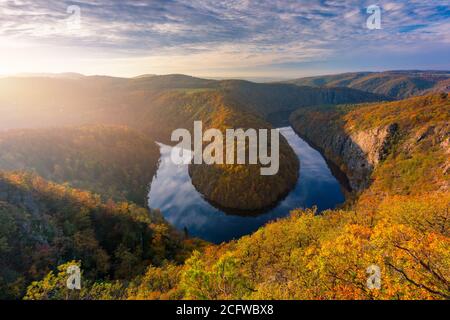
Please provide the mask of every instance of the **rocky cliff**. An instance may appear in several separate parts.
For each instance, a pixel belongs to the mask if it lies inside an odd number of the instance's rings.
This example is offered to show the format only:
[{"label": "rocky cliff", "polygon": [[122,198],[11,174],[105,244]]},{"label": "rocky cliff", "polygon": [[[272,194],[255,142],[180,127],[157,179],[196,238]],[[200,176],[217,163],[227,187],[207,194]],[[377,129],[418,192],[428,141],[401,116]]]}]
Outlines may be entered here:
[{"label": "rocky cliff", "polygon": [[376,165],[385,157],[398,129],[398,125],[395,122],[387,126],[379,127],[352,133],[348,133],[338,126],[329,126],[325,123],[314,123],[303,109],[294,113],[291,117],[290,121],[295,131],[319,149],[320,149],[327,159],[337,165],[340,169],[346,173],[352,190],[359,191],[367,187],[371,173]]},{"label": "rocky cliff", "polygon": [[[450,137],[448,120],[450,108],[449,97],[444,93],[407,99],[396,102],[333,106],[319,106],[299,109],[290,115],[290,122],[296,132],[320,150],[327,159],[338,166],[346,174],[352,191],[362,191],[377,181],[377,190],[386,191],[413,193],[419,184],[423,184],[431,189],[436,188],[444,191],[448,185],[448,142]],[[378,167],[377,173],[373,174]]]}]

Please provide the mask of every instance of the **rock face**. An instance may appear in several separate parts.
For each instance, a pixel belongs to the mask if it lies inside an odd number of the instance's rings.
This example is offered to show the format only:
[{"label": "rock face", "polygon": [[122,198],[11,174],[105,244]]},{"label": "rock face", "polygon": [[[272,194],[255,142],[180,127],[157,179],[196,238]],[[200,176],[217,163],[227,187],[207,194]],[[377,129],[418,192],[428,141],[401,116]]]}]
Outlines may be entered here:
[{"label": "rock face", "polygon": [[370,186],[371,194],[403,194],[408,195],[437,190],[448,191],[450,182],[449,176],[450,132],[450,107],[449,96],[445,93],[438,93],[392,102],[332,106],[324,105],[298,109],[290,117],[290,122],[296,131],[319,148],[327,159],[340,167],[346,173],[350,186],[358,193]]},{"label": "rock face", "polygon": [[340,167],[340,169],[346,173],[351,189],[358,192],[366,188],[370,181],[370,176],[373,170],[379,162],[385,158],[398,130],[398,125],[395,123],[386,126],[348,133],[337,124],[331,125],[327,122],[316,121],[312,121],[307,113],[300,110],[291,115],[290,120],[291,124],[296,132],[311,143],[322,152],[327,159]]}]

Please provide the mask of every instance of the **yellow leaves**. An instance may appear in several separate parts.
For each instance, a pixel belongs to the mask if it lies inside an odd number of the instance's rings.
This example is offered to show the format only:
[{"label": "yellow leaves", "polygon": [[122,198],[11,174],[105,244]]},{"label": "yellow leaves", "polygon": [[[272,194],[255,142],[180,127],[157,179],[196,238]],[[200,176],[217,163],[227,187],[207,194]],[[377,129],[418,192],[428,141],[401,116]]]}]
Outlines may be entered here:
[{"label": "yellow leaves", "polygon": [[169,264],[161,268],[150,266],[142,277],[139,278],[136,282],[131,284],[127,290],[126,297],[130,300],[157,300],[176,299],[180,299],[182,295],[180,289],[176,287],[179,284],[182,267]]},{"label": "yellow leaves", "polygon": [[[138,277],[129,287],[126,295],[128,299],[298,299],[449,299],[450,259],[450,241],[447,228],[447,206],[449,194],[428,194],[414,197],[400,196],[388,197],[367,216],[364,211],[328,211],[316,217],[315,210],[294,210],[290,217],[268,224],[253,234],[223,245],[206,247],[201,252],[195,251],[182,267],[168,264],[158,268],[150,267],[142,277]],[[164,250],[163,240],[168,230],[163,226],[154,225],[153,249]],[[372,273],[368,273],[368,267],[373,265],[380,268],[381,289],[368,288],[368,280]],[[97,294],[102,297],[102,290],[110,290],[108,285]]]},{"label": "yellow leaves", "polygon": [[[64,264],[58,266],[56,275],[54,272],[50,272],[40,281],[35,281],[28,287],[26,295],[24,296],[24,300],[45,300],[54,298],[59,299],[65,299],[74,298],[73,293],[67,287],[67,280],[69,276],[68,271],[67,273],[69,267],[75,265],[81,267],[81,261],[71,261]],[[74,290],[76,295],[78,295],[78,290]]]},{"label": "yellow leaves", "polygon": [[[382,257],[393,278],[397,278],[402,282],[406,292],[416,298],[421,296],[426,297],[441,297],[449,296],[449,292],[448,283],[450,279],[450,239],[440,234],[427,231],[420,231],[410,226],[393,224],[383,220],[377,227],[374,234],[374,241],[382,253]],[[416,289],[414,295],[412,288]]]},{"label": "yellow leaves", "polygon": [[450,103],[450,97],[437,94],[432,95],[415,97],[403,100],[391,102],[376,103],[361,105],[357,108],[353,108],[347,113],[343,117],[346,122],[348,128],[357,126],[359,130],[366,128],[390,124],[393,120],[402,125],[404,124],[411,127],[431,121],[448,121],[450,117],[448,110]]},{"label": "yellow leaves", "polygon": [[386,197],[381,203],[377,215],[380,218],[384,218],[391,222],[410,225],[419,231],[434,230],[432,231],[443,233],[448,235],[450,228],[450,192],[445,193],[429,193],[418,196],[396,196]]},{"label": "yellow leaves", "polygon": [[182,273],[180,286],[185,292],[185,298],[192,299],[242,299],[246,297],[251,289],[252,284],[247,274],[240,269],[241,261],[236,257],[234,252],[226,252],[217,260],[208,264],[204,263],[199,252],[195,251],[191,258],[186,261],[186,264]]},{"label": "yellow leaves", "polygon": [[[450,194],[428,194],[414,197],[403,196],[387,197],[382,203],[372,208],[370,215],[366,215],[365,211],[328,211],[316,217],[313,210],[294,210],[289,217],[267,225],[251,235],[244,237],[231,245],[209,248],[203,255],[197,254],[194,269],[210,272],[208,281],[215,279],[214,272],[226,259],[237,259],[236,272],[247,277],[251,284],[250,288],[241,287],[239,293],[233,289],[226,297],[238,298],[242,296],[259,299],[440,299],[448,296],[448,282],[450,278],[450,241],[448,237],[446,208]],[[370,275],[366,269],[372,265],[379,266],[381,274],[381,289],[371,289],[366,285]]]}]

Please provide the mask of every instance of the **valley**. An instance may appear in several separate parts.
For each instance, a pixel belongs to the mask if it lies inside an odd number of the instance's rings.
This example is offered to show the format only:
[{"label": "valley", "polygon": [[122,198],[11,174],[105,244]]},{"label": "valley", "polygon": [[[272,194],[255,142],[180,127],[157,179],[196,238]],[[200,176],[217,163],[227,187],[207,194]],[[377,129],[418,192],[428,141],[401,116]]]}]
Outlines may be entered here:
[{"label": "valley", "polygon": [[[112,1],[0,0],[0,304],[9,314],[36,313],[59,317],[70,310],[81,318],[109,312],[118,317],[129,317],[136,312],[150,318],[255,318],[286,319],[310,314],[348,318],[358,306],[357,317],[369,312],[387,315],[381,304],[412,313],[417,311],[399,300],[420,300],[416,308],[424,309],[431,299],[430,311],[450,298],[450,0],[381,1],[291,0],[134,0]],[[95,303],[94,312],[82,310]]]},{"label": "valley", "polygon": [[[76,263],[85,271],[86,287],[70,297],[74,299],[448,299],[449,261],[449,142],[450,102],[447,92],[433,93],[441,87],[445,72],[436,72],[440,85],[423,87],[413,80],[412,89],[403,92],[367,87],[363,89],[307,86],[302,82],[261,84],[238,80],[210,80],[178,75],[125,78],[76,76],[68,78],[30,77],[0,79],[0,239],[0,294],[1,298],[59,299],[69,294],[63,283],[69,263]],[[284,128],[280,146],[280,169],[277,175],[264,177],[259,174],[261,165],[192,164],[182,168],[167,164],[167,154],[171,151],[170,134],[175,128],[184,128],[193,133],[193,121],[202,121],[207,128],[271,129],[289,124],[293,129]],[[381,267],[384,288],[378,292],[365,290],[366,266],[375,263]],[[344,173],[352,190],[342,190],[335,176]],[[411,70],[408,79],[424,74]]]},{"label": "valley", "polygon": [[[61,78],[29,77],[0,79],[0,97],[1,109],[0,126],[7,128],[37,127],[69,125],[76,126],[99,124],[129,127],[140,132],[154,141],[170,143],[170,136],[173,129],[184,128],[193,132],[193,123],[197,120],[203,121],[205,128],[217,128],[224,132],[227,128],[260,129],[271,129],[269,115],[309,105],[367,102],[389,99],[379,95],[346,88],[316,88],[277,83],[261,84],[238,80],[209,80],[180,75],[169,75],[165,76],[148,76],[129,79],[97,76]],[[281,137],[280,146],[280,165],[278,174],[271,176],[260,176],[261,164],[245,166],[239,165],[191,165],[189,170],[194,186],[211,201],[225,208],[241,210],[255,210],[267,207],[275,203],[292,189],[298,177],[298,161],[285,139]]]}]

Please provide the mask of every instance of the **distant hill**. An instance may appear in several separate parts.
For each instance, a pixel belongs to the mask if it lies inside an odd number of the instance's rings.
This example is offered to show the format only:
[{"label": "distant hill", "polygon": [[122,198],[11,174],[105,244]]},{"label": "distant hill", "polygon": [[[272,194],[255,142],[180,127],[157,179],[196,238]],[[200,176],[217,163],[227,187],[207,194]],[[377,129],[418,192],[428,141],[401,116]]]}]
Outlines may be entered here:
[{"label": "distant hill", "polygon": [[389,100],[387,97],[380,95],[349,88],[322,88],[307,86],[297,86],[292,84],[276,83],[256,83],[240,80],[224,80],[219,82],[220,88],[230,97],[238,101],[249,111],[257,113],[271,121],[272,115],[282,112],[291,111],[301,107],[322,104],[330,104],[353,103],[367,102]]},{"label": "distant hill", "polygon": [[302,106],[325,104],[354,103],[387,100],[387,97],[348,88],[324,88],[300,87],[290,84],[265,84],[239,80],[225,80],[219,81],[174,74],[170,75],[145,77],[128,79],[103,76],[90,76],[78,78],[32,77],[13,77],[0,79],[0,129],[107,123],[135,126],[136,123],[146,122],[146,128],[154,125],[171,127],[172,123],[178,125],[178,107],[181,92],[184,102],[189,102],[192,93],[204,93],[208,91],[216,91],[238,102],[245,110],[257,113],[261,116],[270,120],[269,114],[290,111]]},{"label": "distant hill", "polygon": [[396,99],[401,99],[417,95],[438,91],[444,91],[448,92],[450,89],[450,71],[426,71],[412,70],[410,71],[365,72],[345,73],[341,74],[302,78],[286,81],[289,83],[303,86],[326,87],[346,87],[374,93],[384,95]]},{"label": "distant hill", "polygon": [[143,77],[135,79],[133,85],[139,85],[144,87],[148,89],[155,90],[187,88],[206,88],[213,87],[215,82],[214,80],[203,79],[180,74],[170,74],[166,75],[147,77]]},{"label": "distant hill", "polygon": [[148,78],[153,77],[158,75],[154,74],[141,74],[143,75],[139,75],[132,78],[137,79],[144,78]]}]

